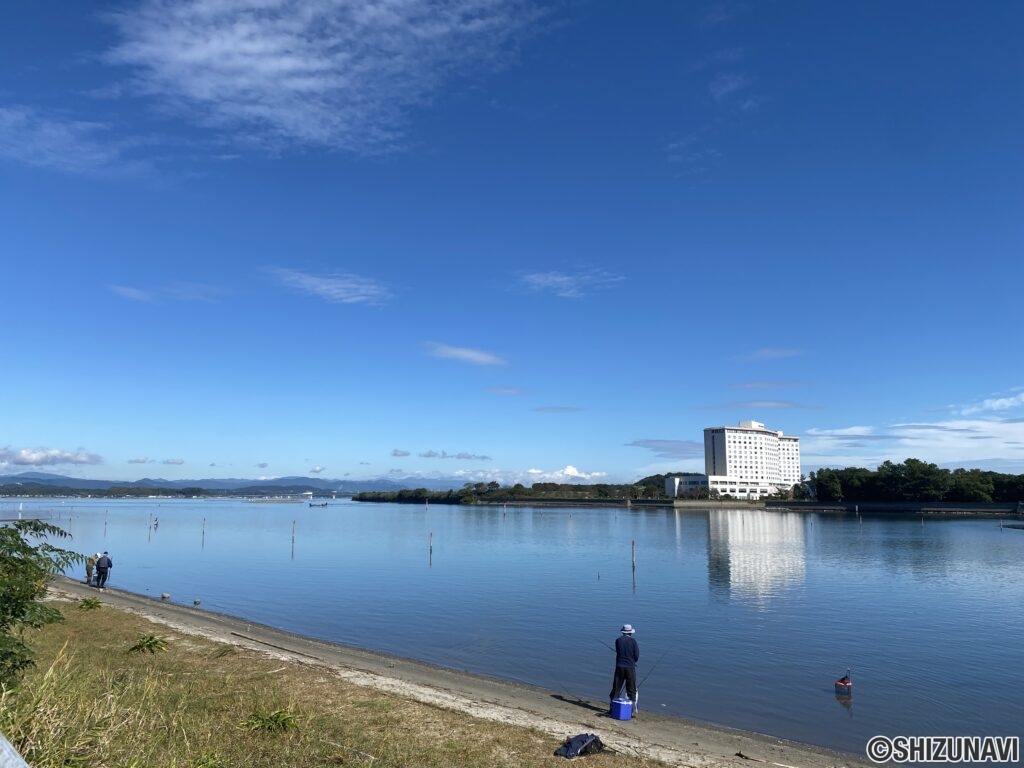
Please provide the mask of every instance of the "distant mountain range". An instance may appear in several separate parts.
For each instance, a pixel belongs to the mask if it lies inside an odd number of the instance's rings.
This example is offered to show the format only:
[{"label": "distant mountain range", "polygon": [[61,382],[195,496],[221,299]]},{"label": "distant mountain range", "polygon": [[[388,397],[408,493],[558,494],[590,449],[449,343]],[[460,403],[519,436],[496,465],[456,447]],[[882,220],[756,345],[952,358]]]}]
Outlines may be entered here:
[{"label": "distant mountain range", "polygon": [[106,491],[112,487],[168,489],[198,488],[208,491],[225,492],[249,495],[313,492],[318,493],[355,493],[367,491],[394,491],[404,489],[425,488],[429,490],[443,490],[461,488],[466,480],[451,478],[439,478],[429,479],[417,477],[368,479],[357,481],[292,476],[269,479],[245,479],[237,478],[172,480],[145,478],[135,481],[118,481],[76,478],[48,473],[26,472],[12,475],[0,475],[0,488],[20,485],[58,489],[89,491]]}]

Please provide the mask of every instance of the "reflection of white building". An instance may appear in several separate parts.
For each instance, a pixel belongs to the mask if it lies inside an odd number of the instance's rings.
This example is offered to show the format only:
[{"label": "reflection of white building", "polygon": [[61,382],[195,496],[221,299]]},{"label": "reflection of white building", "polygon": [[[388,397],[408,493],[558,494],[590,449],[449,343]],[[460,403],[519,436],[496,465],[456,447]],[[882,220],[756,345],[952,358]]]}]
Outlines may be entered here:
[{"label": "reflection of white building", "polygon": [[806,561],[804,523],[802,514],[744,510],[713,510],[709,512],[709,573],[712,583],[728,588],[731,594],[759,601],[777,595],[781,590],[802,584],[805,578]]},{"label": "reflection of white building", "polygon": [[741,421],[737,427],[713,427],[704,429],[705,474],[665,478],[665,494],[676,497],[702,487],[739,498],[761,498],[780,490],[787,491],[801,481],[799,438],[768,429],[761,422]]}]

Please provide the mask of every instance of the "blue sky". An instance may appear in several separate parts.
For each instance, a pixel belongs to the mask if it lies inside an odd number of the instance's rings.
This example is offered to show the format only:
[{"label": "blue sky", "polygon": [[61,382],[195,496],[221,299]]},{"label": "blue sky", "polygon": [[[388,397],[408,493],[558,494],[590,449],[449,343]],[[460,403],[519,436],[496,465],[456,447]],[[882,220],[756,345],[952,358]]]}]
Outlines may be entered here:
[{"label": "blue sky", "polygon": [[528,0],[253,0],[135,1],[7,6],[0,29],[0,240],[5,338],[0,394],[0,473],[44,471],[104,479],[313,476],[354,479],[423,475],[477,480],[628,482],[656,472],[703,469],[702,429],[753,418],[801,438],[804,470],[917,458],[942,464],[1024,473],[1024,366],[1021,337],[1024,278],[1024,6],[1018,3],[532,2]]}]

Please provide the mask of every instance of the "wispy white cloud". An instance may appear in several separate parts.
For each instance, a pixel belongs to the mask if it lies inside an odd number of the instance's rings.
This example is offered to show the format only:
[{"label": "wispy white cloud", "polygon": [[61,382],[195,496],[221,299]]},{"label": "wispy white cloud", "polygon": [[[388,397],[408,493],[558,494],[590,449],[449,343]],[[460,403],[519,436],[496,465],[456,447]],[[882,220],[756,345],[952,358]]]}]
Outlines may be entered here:
[{"label": "wispy white cloud", "polygon": [[750,86],[751,82],[748,76],[741,73],[733,72],[720,72],[713,78],[708,87],[710,93],[713,99],[717,102],[722,102],[732,97]]},{"label": "wispy white cloud", "polygon": [[104,463],[102,457],[96,454],[80,449],[73,451],[43,448],[13,450],[9,448],[0,449],[0,465],[31,466],[84,465],[96,465]]},{"label": "wispy white cloud", "polygon": [[0,157],[17,163],[69,173],[141,173],[148,168],[144,162],[128,159],[128,153],[133,147],[133,143],[117,137],[112,126],[101,122],[78,120],[25,105],[0,106]]},{"label": "wispy white cloud", "polygon": [[716,406],[710,406],[704,410],[718,411],[725,409],[744,411],[763,411],[796,408],[805,408],[799,403],[792,400],[734,400],[731,402],[725,402],[721,403]]},{"label": "wispy white cloud", "polygon": [[651,451],[660,458],[684,459],[704,457],[704,446],[702,442],[689,440],[653,439],[640,439],[629,442],[627,446],[643,448]]},{"label": "wispy white cloud", "polygon": [[312,474],[319,474],[325,471],[325,467],[318,465],[313,467],[308,471]]},{"label": "wispy white cloud", "polygon": [[399,449],[393,449],[391,453],[391,457],[406,457],[410,455],[410,451]]},{"label": "wispy white cloud", "polygon": [[145,457],[139,457],[135,458],[129,459],[127,463],[132,464],[143,464],[150,463],[152,460]]},{"label": "wispy white cloud", "polygon": [[797,382],[789,381],[761,380],[743,382],[731,385],[731,388],[745,390],[764,390],[789,389],[800,386]]},{"label": "wispy white cloud", "polygon": [[201,283],[180,281],[171,284],[164,292],[171,300],[192,303],[212,303],[220,299],[224,292],[221,287]]},{"label": "wispy white cloud", "polygon": [[430,356],[443,359],[450,359],[481,366],[502,365],[506,363],[504,359],[492,353],[476,349],[451,346],[433,342],[425,343],[426,353]]},{"label": "wispy white cloud", "polygon": [[666,147],[666,155],[668,162],[676,165],[689,174],[698,174],[707,171],[710,165],[721,158],[721,153],[717,148],[708,146],[696,146],[681,140],[668,143]]},{"label": "wispy white cloud", "polygon": [[729,23],[735,18],[743,6],[733,2],[715,2],[705,10],[700,19],[700,26],[705,29],[711,29]]},{"label": "wispy white cloud", "polygon": [[697,128],[692,128],[685,133],[675,136],[663,146],[663,150],[667,161],[677,169],[677,175],[692,180],[704,179],[722,158],[722,153],[714,144],[717,131],[715,121],[710,121]]},{"label": "wispy white cloud", "polygon": [[176,282],[166,287],[141,288],[132,286],[120,285],[109,285],[109,290],[122,298],[141,303],[156,303],[166,301],[192,303],[198,302],[205,303],[212,303],[221,297],[225,291],[219,287],[200,283],[182,282]]},{"label": "wispy white cloud", "polygon": [[873,467],[886,460],[899,461],[914,458],[946,466],[974,467],[1019,466],[1024,460],[1024,419],[953,419],[928,423],[897,423],[882,427],[861,425],[829,429],[815,428],[807,430],[801,438],[801,457],[805,466],[856,466]]},{"label": "wispy white cloud", "polygon": [[584,269],[573,273],[554,271],[526,273],[520,276],[520,282],[526,289],[537,292],[550,293],[562,298],[582,298],[589,293],[609,288],[623,281],[625,277],[597,269]]},{"label": "wispy white cloud", "polygon": [[164,459],[161,463],[165,465],[179,466],[185,464],[185,460],[178,458],[173,458],[169,459]]},{"label": "wispy white cloud", "polygon": [[337,273],[326,275],[316,275],[292,269],[271,268],[267,270],[283,284],[300,291],[335,303],[379,305],[391,298],[391,293],[386,286],[376,280],[346,273]]},{"label": "wispy white cloud", "polygon": [[138,5],[107,16],[121,38],[105,57],[109,63],[131,67],[133,87],[205,124],[229,130],[239,138],[267,144],[312,144],[361,153],[388,151],[398,145],[411,110],[427,102],[453,81],[506,66],[514,57],[516,43],[545,13],[529,0],[397,0],[371,3],[349,0],[145,0]]},{"label": "wispy white cloud", "polygon": [[867,426],[851,426],[849,427],[829,429],[815,428],[811,428],[807,430],[806,434],[813,437],[855,437],[862,437],[874,435],[875,427]]},{"label": "wispy white cloud", "polygon": [[486,455],[479,455],[466,452],[462,452],[451,454],[443,450],[442,451],[428,450],[417,455],[422,458],[454,459],[459,460],[469,460],[492,461],[491,457]]},{"label": "wispy white cloud", "polygon": [[123,298],[142,303],[152,303],[155,299],[152,293],[148,291],[130,286],[113,285],[109,287],[112,292]]},{"label": "wispy white cloud", "polygon": [[999,412],[1024,407],[1024,390],[1014,395],[1002,397],[985,399],[980,402],[963,407],[960,411],[961,415],[965,416],[969,416],[987,412]]},{"label": "wispy white cloud", "polygon": [[524,394],[524,389],[517,387],[507,387],[495,386],[485,388],[485,391],[491,394],[507,396],[518,396]]}]

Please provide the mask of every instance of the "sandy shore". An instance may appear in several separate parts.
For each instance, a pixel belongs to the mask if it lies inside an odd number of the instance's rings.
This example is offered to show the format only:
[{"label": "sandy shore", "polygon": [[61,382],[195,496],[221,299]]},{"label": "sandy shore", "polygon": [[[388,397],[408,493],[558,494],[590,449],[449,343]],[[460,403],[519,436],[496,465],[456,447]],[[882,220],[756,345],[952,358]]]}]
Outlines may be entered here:
[{"label": "sandy shore", "polygon": [[588,701],[571,695],[433,666],[415,661],[316,640],[209,611],[110,589],[101,593],[77,581],[59,578],[53,586],[54,597],[74,599],[85,596],[100,597],[105,603],[183,632],[260,651],[283,660],[321,665],[347,681],[450,709],[475,717],[530,727],[551,734],[555,745],[567,737],[584,732],[597,733],[607,745],[619,751],[654,758],[676,766],[751,766],[761,764],[793,768],[824,768],[872,765],[860,756],[836,752],[753,733],[702,724],[641,711],[637,719],[622,722],[606,716],[606,702]]}]

